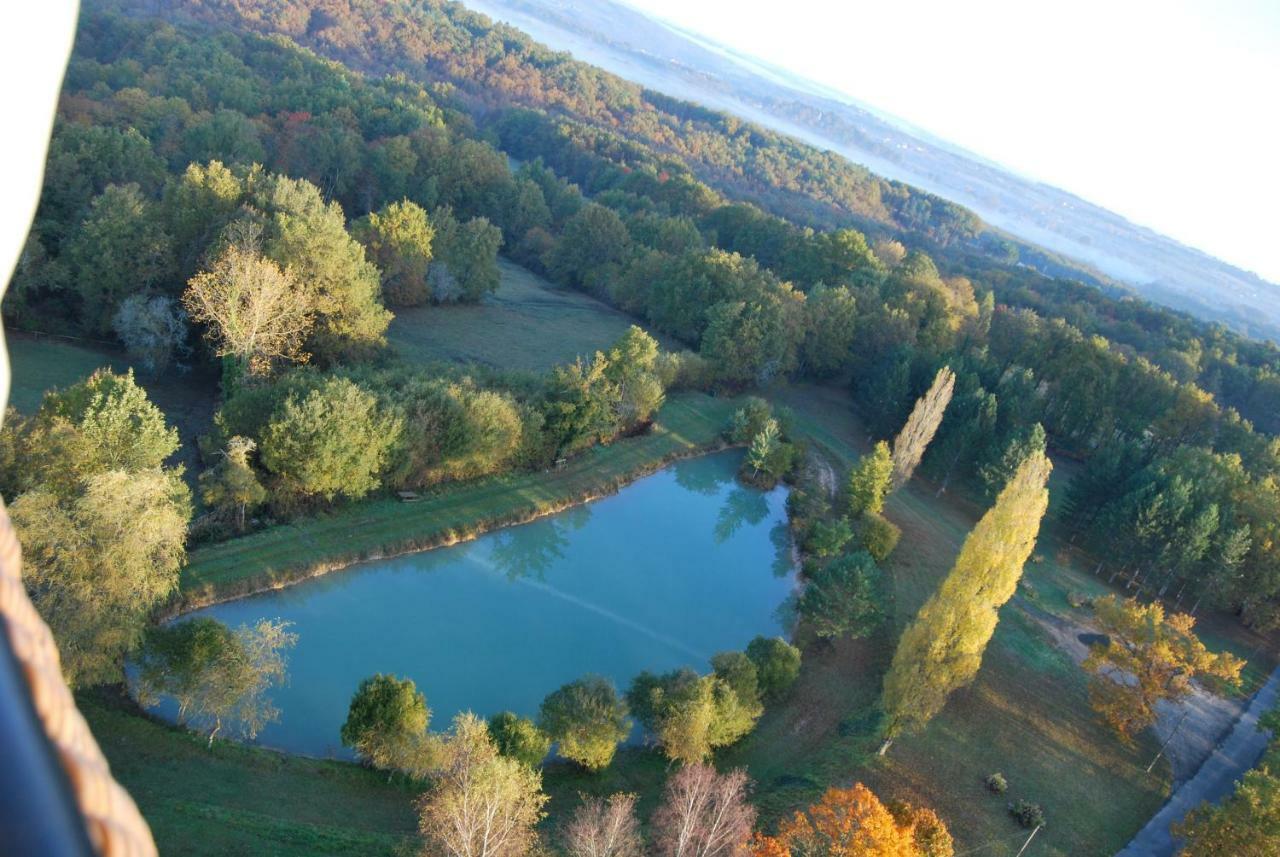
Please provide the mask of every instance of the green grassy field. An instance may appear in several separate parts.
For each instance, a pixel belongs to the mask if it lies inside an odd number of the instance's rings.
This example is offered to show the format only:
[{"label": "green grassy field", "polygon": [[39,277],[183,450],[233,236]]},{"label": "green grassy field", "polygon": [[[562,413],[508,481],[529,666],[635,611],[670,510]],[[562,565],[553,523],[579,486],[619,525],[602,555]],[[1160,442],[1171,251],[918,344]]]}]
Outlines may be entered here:
[{"label": "green grassy field", "polygon": [[83,694],[77,699],[116,777],[135,799],[152,829],[162,855],[281,855],[383,855],[387,857],[415,853],[401,844],[416,839],[415,791],[400,778],[389,784],[385,776],[349,763],[295,757],[219,740],[210,750],[202,738],[142,717],[129,702],[103,694]]},{"label": "green grassy field", "polygon": [[[412,362],[443,361],[478,364],[500,368],[543,372],[560,363],[570,362],[579,355],[588,356],[613,344],[636,320],[582,293],[556,287],[533,273],[505,260],[499,261],[502,277],[500,289],[476,306],[429,306],[397,310],[387,338],[392,346],[403,358]],[[658,335],[659,342],[666,348],[678,349],[679,345]]]}]

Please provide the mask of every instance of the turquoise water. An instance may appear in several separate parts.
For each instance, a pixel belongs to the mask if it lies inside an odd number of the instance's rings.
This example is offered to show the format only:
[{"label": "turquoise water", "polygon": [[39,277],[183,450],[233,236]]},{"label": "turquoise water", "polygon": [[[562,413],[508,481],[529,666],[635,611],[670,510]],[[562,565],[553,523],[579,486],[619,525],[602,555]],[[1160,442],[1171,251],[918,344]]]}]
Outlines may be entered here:
[{"label": "turquoise water", "polygon": [[532,717],[546,693],[589,672],[610,677],[622,692],[640,670],[663,671],[687,665],[705,671],[714,652],[743,648],[754,636],[783,634],[793,582],[782,488],[766,493],[741,486],[733,479],[741,454],[730,452],[682,462],[624,488],[619,494],[525,525],[494,532],[466,544],[360,565],[281,590],[199,610],[234,627],[277,616],[291,622],[299,640],[289,657],[289,684],[271,693],[282,715],[259,734],[258,743],[299,753],[346,757],[337,735],[359,680],[379,671],[413,679],[426,697],[435,729],[445,729],[455,713],[468,709],[485,716],[509,709]]}]

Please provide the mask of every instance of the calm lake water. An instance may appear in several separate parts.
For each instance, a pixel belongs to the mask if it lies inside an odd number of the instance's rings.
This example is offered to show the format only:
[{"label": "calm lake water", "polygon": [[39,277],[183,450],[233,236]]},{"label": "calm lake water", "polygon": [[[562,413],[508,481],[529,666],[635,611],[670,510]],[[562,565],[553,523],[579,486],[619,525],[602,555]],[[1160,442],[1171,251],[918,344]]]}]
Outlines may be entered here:
[{"label": "calm lake water", "polygon": [[232,626],[278,617],[292,622],[299,641],[289,656],[289,683],[271,694],[282,715],[259,735],[258,743],[299,753],[346,757],[338,736],[353,691],[362,679],[379,671],[413,679],[428,701],[434,729],[445,729],[455,713],[469,709],[486,717],[506,709],[533,716],[546,693],[588,672],[607,676],[623,691],[640,670],[664,671],[687,665],[705,671],[714,652],[743,648],[754,636],[784,634],[794,581],[782,488],[767,493],[744,487],[733,480],[741,453],[730,452],[682,462],[624,488],[619,494],[525,525],[497,531],[465,544],[356,566],[281,590],[211,607],[192,615],[210,615]]}]

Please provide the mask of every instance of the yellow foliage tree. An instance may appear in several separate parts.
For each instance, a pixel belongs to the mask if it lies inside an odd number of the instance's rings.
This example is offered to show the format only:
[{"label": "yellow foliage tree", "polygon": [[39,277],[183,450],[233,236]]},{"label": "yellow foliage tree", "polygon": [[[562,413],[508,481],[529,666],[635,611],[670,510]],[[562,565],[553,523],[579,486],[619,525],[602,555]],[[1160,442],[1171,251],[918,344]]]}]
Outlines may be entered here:
[{"label": "yellow foliage tree", "polygon": [[934,595],[928,600],[902,636],[885,681],[883,699],[885,717],[883,754],[897,735],[921,730],[944,706],[950,693],[970,683],[978,672],[985,649],[998,625],[998,610],[1014,593],[1025,563],[1032,551],[1048,501],[1047,479],[1053,466],[1042,452],[1033,452],[1019,467],[992,506],[966,538],[952,570]]},{"label": "yellow foliage tree", "polygon": [[1107,638],[1107,643],[1094,645],[1082,666],[1094,675],[1090,685],[1090,705],[1127,742],[1156,721],[1156,705],[1160,700],[1181,701],[1191,692],[1193,678],[1202,678],[1237,686],[1245,662],[1228,652],[1214,654],[1194,635],[1195,618],[1178,612],[1168,616],[1160,603],[1142,604],[1133,599],[1122,600],[1109,596],[1095,603],[1095,615],[1098,627]]}]

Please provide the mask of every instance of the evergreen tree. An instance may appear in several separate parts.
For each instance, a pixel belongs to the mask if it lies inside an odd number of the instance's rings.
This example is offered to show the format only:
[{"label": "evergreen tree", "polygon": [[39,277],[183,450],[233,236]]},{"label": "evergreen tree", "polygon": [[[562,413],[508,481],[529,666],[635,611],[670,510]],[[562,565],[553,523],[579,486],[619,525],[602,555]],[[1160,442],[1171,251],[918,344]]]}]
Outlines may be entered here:
[{"label": "evergreen tree", "polygon": [[892,485],[895,490],[903,485],[909,480],[935,433],[951,399],[955,382],[955,375],[949,367],[942,367],[927,392],[917,401],[905,424],[895,439],[893,446],[893,476]]},{"label": "evergreen tree", "polygon": [[1044,453],[1034,453],[1027,458],[965,541],[951,572],[903,634],[885,680],[883,702],[885,715],[883,755],[896,735],[918,731],[942,709],[950,693],[974,680],[998,620],[998,609],[1013,595],[1024,565],[1032,550],[1048,500],[1047,480],[1052,467]]}]

